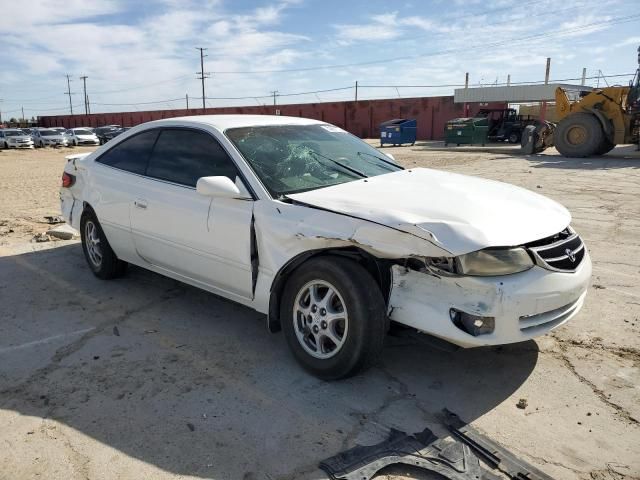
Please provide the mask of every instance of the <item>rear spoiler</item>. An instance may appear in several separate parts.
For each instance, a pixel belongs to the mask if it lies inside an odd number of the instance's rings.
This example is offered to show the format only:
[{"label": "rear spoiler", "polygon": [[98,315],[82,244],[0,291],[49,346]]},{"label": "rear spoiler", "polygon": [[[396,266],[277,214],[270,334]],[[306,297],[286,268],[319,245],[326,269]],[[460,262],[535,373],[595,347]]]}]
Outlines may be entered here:
[{"label": "rear spoiler", "polygon": [[67,162],[71,162],[75,160],[80,160],[84,158],[89,155],[90,155],[91,152],[87,153],[82,153],[65,156],[65,160],[66,158]]}]

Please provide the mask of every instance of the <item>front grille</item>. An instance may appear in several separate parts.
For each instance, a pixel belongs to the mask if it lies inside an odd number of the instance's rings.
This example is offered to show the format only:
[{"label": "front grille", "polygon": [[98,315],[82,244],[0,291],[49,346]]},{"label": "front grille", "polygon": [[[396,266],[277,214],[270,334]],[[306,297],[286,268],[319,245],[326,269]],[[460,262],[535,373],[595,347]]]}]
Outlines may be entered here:
[{"label": "front grille", "polygon": [[585,246],[578,234],[570,227],[568,227],[557,234],[547,238],[527,244],[526,246],[532,254],[537,265],[550,270],[571,272],[576,270],[582,261],[585,255]]}]

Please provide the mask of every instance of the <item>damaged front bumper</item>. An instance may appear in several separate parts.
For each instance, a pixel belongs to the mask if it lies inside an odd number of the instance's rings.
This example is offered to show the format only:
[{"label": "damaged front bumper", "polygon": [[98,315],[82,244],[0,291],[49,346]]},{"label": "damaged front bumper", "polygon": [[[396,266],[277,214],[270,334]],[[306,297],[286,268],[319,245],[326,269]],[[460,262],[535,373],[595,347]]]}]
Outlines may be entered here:
[{"label": "damaged front bumper", "polygon": [[520,342],[545,334],[571,319],[582,307],[591,276],[591,261],[587,253],[576,271],[568,273],[552,271],[536,266],[527,271],[509,275],[490,277],[458,276],[442,276],[415,271],[396,264],[392,269],[392,286],[390,294],[388,315],[390,319],[443,339],[462,347],[486,346]]}]

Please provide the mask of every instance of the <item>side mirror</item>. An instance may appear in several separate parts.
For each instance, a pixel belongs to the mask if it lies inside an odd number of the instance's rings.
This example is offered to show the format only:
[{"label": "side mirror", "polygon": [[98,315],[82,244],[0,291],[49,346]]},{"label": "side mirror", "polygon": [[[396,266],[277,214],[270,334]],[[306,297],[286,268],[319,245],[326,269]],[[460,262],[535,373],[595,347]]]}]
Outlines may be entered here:
[{"label": "side mirror", "polygon": [[197,193],[206,196],[221,198],[240,198],[244,197],[234,182],[225,176],[211,176],[209,177],[202,177],[198,179],[196,186]]}]

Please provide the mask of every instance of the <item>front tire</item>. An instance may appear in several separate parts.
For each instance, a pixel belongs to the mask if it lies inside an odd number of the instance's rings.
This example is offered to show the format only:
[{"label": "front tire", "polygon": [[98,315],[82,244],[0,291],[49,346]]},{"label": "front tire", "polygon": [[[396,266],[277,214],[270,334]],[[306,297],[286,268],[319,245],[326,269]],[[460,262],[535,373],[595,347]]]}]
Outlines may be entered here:
[{"label": "front tire", "polygon": [[371,366],[380,356],[386,331],[385,303],[379,287],[367,270],[354,261],[338,257],[322,257],[309,260],[295,271],[287,281],[281,303],[280,319],[287,342],[295,358],[307,371],[324,380],[335,380],[351,376]]},{"label": "front tire", "polygon": [[610,141],[609,139],[605,138],[604,138],[602,143],[596,152],[597,155],[604,155],[610,151],[615,147],[615,144]]},{"label": "front tire", "polygon": [[122,276],[126,271],[128,264],[118,258],[110,246],[104,233],[93,211],[89,210],[83,213],[80,224],[82,245],[85,258],[90,268],[96,277],[104,280],[116,278]]}]

